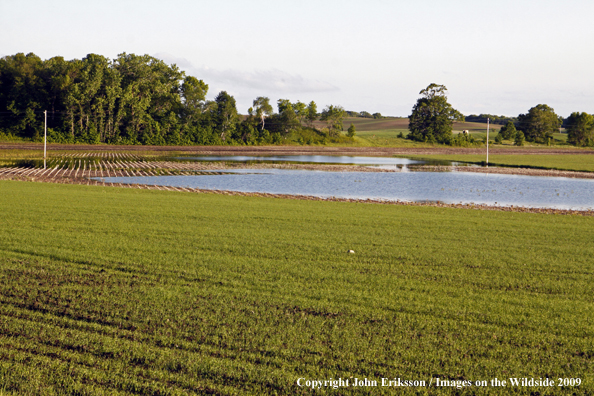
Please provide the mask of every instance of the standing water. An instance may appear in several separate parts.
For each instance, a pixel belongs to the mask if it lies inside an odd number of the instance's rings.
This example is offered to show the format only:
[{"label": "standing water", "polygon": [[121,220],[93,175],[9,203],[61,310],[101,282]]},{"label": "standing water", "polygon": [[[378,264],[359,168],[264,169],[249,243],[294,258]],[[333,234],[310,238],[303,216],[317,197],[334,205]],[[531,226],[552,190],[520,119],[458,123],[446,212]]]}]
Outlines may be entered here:
[{"label": "standing water", "polygon": [[594,180],[553,177],[543,177],[461,172],[334,172],[274,169],[217,170],[228,174],[219,175],[154,176],[138,177],[115,177],[102,179],[108,182],[196,188],[202,189],[299,195],[326,197],[411,201],[438,201],[446,203],[479,204],[498,206],[521,206],[525,207],[585,210],[594,209]]}]

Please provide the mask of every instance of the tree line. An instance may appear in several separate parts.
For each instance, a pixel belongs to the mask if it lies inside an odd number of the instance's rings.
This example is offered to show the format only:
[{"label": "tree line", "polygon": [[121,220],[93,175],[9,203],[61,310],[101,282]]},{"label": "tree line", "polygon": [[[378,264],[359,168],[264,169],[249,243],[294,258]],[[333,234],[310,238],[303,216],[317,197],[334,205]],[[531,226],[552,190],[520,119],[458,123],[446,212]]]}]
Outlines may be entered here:
[{"label": "tree line", "polygon": [[366,111],[357,112],[355,111],[346,111],[347,116],[351,117],[362,118],[377,119],[381,119],[385,118],[381,113],[377,112],[372,114]]},{"label": "tree line", "polygon": [[[342,107],[329,105],[319,113],[315,101],[306,104],[282,99],[277,102],[278,112],[274,112],[268,97],[257,97],[245,117],[238,113],[235,99],[225,91],[219,92],[214,100],[206,100],[209,85],[193,76],[188,76],[176,66],[147,55],[123,54],[112,60],[100,55],[90,54],[82,59],[66,60],[62,57],[54,57],[44,61],[33,53],[19,54],[0,58],[0,133],[39,141],[43,135],[46,109],[48,124],[48,140],[52,142],[165,145],[270,144],[283,142],[292,133],[299,133],[304,143],[321,143],[344,140],[340,133],[343,128],[342,121],[346,114]],[[315,128],[314,121],[319,120],[325,122],[325,127]]]},{"label": "tree line", "polygon": [[[545,104],[540,104],[533,107],[526,113],[514,118],[499,116],[494,116],[494,121],[505,124],[500,130],[495,140],[498,144],[505,140],[513,140],[515,145],[523,145],[524,141],[549,144],[553,139],[553,134],[559,132],[562,126],[567,130],[567,142],[579,146],[594,146],[594,116],[584,112],[573,112],[566,120],[557,115],[551,107]],[[472,137],[467,134],[461,134],[454,136],[452,132],[454,121],[477,121],[486,122],[488,117],[492,122],[490,115],[485,115],[464,117],[459,111],[455,110],[447,100],[447,87],[433,83],[418,93],[422,96],[416,102],[409,117],[409,131],[408,138],[413,140],[452,145],[467,145],[473,141]]]},{"label": "tree line", "polygon": [[[342,133],[344,116],[380,119],[384,117],[379,113],[345,111],[341,106],[329,105],[319,112],[315,102],[304,103],[278,99],[276,113],[267,97],[256,97],[246,116],[239,115],[234,97],[223,90],[213,100],[206,100],[208,84],[156,58],[147,55],[121,54],[112,60],[100,55],[90,54],[82,59],[66,60],[62,57],[54,57],[44,61],[34,54],[19,54],[0,58],[0,133],[33,140],[41,140],[44,128],[44,113],[47,109],[48,141],[63,143],[94,143],[167,145],[276,144],[296,136],[299,143],[351,142],[355,134],[354,124],[345,137]],[[472,136],[452,136],[453,121],[484,121],[488,118],[494,123],[504,124],[496,141],[512,139],[520,146],[524,141],[549,143],[562,126],[567,130],[569,143],[581,146],[594,146],[594,117],[587,113],[574,112],[566,120],[559,116],[548,105],[540,104],[517,117],[494,116],[486,114],[465,117],[448,103],[445,85],[432,84],[422,90],[409,118],[409,139],[454,145],[467,145]]]},{"label": "tree line", "polygon": [[511,117],[499,115],[484,114],[476,115],[473,114],[465,116],[465,121],[472,122],[487,123],[487,119],[489,119],[490,123],[495,124],[505,125],[508,121],[517,122],[519,118],[515,117]]}]

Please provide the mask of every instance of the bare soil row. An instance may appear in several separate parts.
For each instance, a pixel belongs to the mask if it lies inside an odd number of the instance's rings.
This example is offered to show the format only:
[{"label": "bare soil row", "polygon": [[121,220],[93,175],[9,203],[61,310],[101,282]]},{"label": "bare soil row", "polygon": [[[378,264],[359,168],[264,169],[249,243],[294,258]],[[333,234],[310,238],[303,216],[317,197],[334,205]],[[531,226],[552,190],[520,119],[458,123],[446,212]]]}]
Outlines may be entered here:
[{"label": "bare soil row", "polygon": [[[437,147],[414,148],[392,147],[339,147],[317,146],[173,146],[137,146],[103,145],[59,144],[49,144],[47,150],[56,151],[120,152],[152,152],[165,155],[169,153],[178,153],[202,155],[332,155],[365,156],[422,155],[485,154],[485,148]],[[489,150],[492,155],[503,154],[523,155],[544,154],[552,155],[561,154],[594,154],[594,150],[574,148],[550,148],[494,147]],[[43,143],[1,143],[0,150],[43,150]]]}]

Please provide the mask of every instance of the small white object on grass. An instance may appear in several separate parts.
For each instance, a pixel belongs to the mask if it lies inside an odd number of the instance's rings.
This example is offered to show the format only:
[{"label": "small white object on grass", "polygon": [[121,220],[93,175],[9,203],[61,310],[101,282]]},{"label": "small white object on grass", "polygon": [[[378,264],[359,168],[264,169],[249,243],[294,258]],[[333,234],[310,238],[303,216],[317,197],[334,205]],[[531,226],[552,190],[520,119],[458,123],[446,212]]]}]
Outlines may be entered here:
[{"label": "small white object on grass", "polygon": [[355,253],[354,250],[348,250],[348,253]]}]

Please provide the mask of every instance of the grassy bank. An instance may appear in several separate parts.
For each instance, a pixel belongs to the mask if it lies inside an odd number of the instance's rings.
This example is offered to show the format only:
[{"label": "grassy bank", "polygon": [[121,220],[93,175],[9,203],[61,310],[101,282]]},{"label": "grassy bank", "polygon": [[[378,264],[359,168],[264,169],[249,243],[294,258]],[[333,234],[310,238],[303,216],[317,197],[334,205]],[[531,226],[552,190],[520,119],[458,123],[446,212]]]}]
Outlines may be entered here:
[{"label": "grassy bank", "polygon": [[[494,165],[525,167],[578,171],[583,171],[594,172],[594,155],[590,154],[554,154],[508,155],[489,155],[489,164]],[[481,155],[471,154],[457,154],[453,155],[415,155],[407,156],[407,158],[441,160],[456,161],[474,163],[481,163],[486,160],[486,154]]]},{"label": "grassy bank", "polygon": [[[473,381],[513,377],[581,378],[582,386],[565,390],[582,394],[594,391],[594,326],[592,322],[594,277],[594,219],[586,217],[259,198],[5,181],[0,183],[0,346],[0,390],[8,393],[51,394],[312,394],[296,385],[296,379],[365,378],[379,380],[383,377],[428,381],[432,378]],[[391,389],[377,388],[320,389],[316,394],[454,394],[450,388]],[[542,388],[471,388],[474,394],[546,394]]]}]

